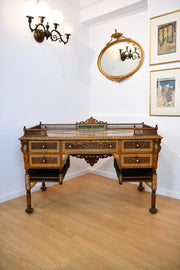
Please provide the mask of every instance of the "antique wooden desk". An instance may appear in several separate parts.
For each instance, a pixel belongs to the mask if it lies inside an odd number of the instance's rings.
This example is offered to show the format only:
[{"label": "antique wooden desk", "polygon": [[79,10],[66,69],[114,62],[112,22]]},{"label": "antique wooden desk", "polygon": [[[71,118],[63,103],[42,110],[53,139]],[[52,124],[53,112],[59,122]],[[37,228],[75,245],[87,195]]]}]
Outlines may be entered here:
[{"label": "antique wooden desk", "polygon": [[162,137],[157,134],[157,127],[152,127],[143,123],[117,124],[98,121],[91,117],[84,122],[73,124],[42,124],[29,128],[24,127],[24,135],[20,138],[22,146],[21,149],[24,156],[25,172],[25,186],[27,193],[27,207],[25,211],[32,214],[33,210],[31,206],[31,188],[38,182],[42,182],[42,191],[46,190],[45,182],[50,181],[59,182],[59,184],[63,184],[63,179],[70,165],[69,155],[79,158],[83,158],[92,166],[101,158],[105,158],[110,156],[114,156],[114,165],[120,185],[126,181],[139,181],[138,188],[141,192],[144,188],[142,183],[145,182],[152,190],[150,213],[156,213],[157,211],[155,204],[156,200],[157,178],[156,172],[158,159],[158,154],[160,150],[160,145]]}]

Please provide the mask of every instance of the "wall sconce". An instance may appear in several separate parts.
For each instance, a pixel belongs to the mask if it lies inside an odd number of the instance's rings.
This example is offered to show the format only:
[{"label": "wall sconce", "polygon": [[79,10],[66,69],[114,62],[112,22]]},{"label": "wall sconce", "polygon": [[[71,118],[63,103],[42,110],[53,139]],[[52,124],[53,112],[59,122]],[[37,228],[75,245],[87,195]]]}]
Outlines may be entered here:
[{"label": "wall sconce", "polygon": [[134,52],[132,52],[132,49],[128,49],[128,46],[126,46],[126,51],[123,52],[123,49],[119,49],[120,57],[122,61],[125,61],[127,59],[131,59],[133,60],[140,59],[140,56],[138,52],[137,51],[137,47],[134,47]]},{"label": "wall sconce", "polygon": [[[44,25],[44,21],[48,15],[49,11],[48,5],[46,3],[42,2],[39,3],[39,0],[37,2],[37,3],[30,1],[26,2],[25,6],[25,10],[26,16],[28,19],[29,26],[30,30],[34,33],[34,37],[37,42],[43,42],[45,37],[48,39],[50,38],[52,41],[56,41],[63,42],[63,44],[67,44],[69,40],[71,30],[67,29],[65,34],[65,38],[63,38],[63,34],[60,33],[57,29],[59,25],[63,22],[63,15],[60,11],[56,10],[51,13],[50,20],[53,24],[54,25],[54,29],[50,30],[49,22],[47,22]],[[32,26],[32,22],[35,17],[37,17],[38,21],[34,28]]]}]

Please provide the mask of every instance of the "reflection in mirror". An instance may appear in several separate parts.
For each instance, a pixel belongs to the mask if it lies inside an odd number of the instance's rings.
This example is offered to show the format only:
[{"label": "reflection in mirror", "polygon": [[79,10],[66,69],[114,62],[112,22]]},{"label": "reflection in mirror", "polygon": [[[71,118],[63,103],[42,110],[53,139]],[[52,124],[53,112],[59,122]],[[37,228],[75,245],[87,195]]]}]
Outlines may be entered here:
[{"label": "reflection in mirror", "polygon": [[[140,67],[142,64],[144,57],[143,51],[140,45],[136,42],[130,39],[122,37],[122,33],[117,33],[117,30],[115,30],[115,35],[114,33],[111,37],[110,43],[109,41],[106,46],[101,52],[98,59],[98,67],[102,74],[106,76],[108,79],[119,82],[127,78],[137,71]],[[116,38],[117,40],[112,42],[112,38]]]}]

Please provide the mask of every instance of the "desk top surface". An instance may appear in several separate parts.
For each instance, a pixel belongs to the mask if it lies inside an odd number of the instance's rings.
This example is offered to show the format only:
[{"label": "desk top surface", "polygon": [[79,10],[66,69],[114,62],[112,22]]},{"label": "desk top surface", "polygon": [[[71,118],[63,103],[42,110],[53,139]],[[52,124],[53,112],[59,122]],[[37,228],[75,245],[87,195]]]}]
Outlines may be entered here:
[{"label": "desk top surface", "polygon": [[102,130],[95,130],[83,131],[75,130],[57,129],[47,130],[47,136],[50,137],[73,137],[77,138],[82,137],[109,137],[116,136],[114,137],[123,136],[133,136],[134,132],[134,131],[130,129],[124,130],[117,129],[117,130],[110,129],[101,131]]}]

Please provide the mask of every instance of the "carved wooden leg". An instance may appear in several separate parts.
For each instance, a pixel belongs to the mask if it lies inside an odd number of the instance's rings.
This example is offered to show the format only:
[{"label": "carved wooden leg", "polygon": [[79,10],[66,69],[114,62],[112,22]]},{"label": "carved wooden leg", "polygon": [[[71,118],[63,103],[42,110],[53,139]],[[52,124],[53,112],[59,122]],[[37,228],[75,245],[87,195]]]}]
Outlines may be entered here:
[{"label": "carved wooden leg", "polygon": [[31,190],[27,191],[27,208],[24,210],[29,214],[33,212],[33,208],[31,206],[31,191],[29,191]]},{"label": "carved wooden leg", "polygon": [[122,186],[122,182],[123,181],[122,177],[123,179],[122,174],[122,170],[119,170],[118,178],[120,186],[121,184]]},{"label": "carved wooden leg", "polygon": [[155,207],[156,205],[156,197],[157,181],[157,176],[156,171],[153,171],[152,179],[152,183],[151,187],[152,191],[151,200],[151,208],[149,209],[150,213],[154,214],[159,210]]},{"label": "carved wooden leg", "polygon": [[139,184],[140,185],[136,188],[140,191],[143,191],[144,189],[143,184],[142,186],[142,181],[140,181]]},{"label": "carved wooden leg", "polygon": [[44,191],[48,188],[45,186],[45,182],[42,182],[42,185],[41,190]]},{"label": "carved wooden leg", "polygon": [[151,204],[151,208],[149,208],[149,211],[153,214],[154,214],[159,210],[155,207],[156,203],[156,191],[154,190],[152,190],[152,195]]},{"label": "carved wooden leg", "polygon": [[63,183],[63,174],[59,174],[59,184],[62,185]]},{"label": "carved wooden leg", "polygon": [[29,214],[33,212],[33,208],[31,206],[31,193],[30,189],[31,191],[31,186],[30,182],[29,175],[28,171],[26,171],[25,178],[25,186],[27,193],[26,197],[27,199],[27,208],[24,210]]}]

